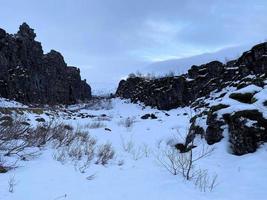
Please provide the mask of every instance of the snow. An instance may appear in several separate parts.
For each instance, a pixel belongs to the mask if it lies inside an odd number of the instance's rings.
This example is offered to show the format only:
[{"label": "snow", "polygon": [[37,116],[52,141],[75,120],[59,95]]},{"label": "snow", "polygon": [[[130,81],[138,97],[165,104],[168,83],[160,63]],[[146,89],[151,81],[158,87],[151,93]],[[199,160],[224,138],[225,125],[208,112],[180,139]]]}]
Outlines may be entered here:
[{"label": "snow", "polygon": [[234,93],[242,93],[240,94],[248,93],[252,93],[261,91],[263,88],[257,86],[252,84],[252,85],[247,86],[241,89],[235,91]]},{"label": "snow", "polygon": [[1,98],[0,96],[0,108],[9,108],[14,107],[12,108],[21,107],[19,108],[23,107],[24,108],[29,107],[15,101],[4,99],[6,98]]},{"label": "snow", "polygon": [[[112,99],[113,107],[108,109],[93,109],[93,107],[86,108],[82,105],[73,106],[67,110],[75,111],[73,117],[70,118],[61,110],[57,118],[66,123],[85,129],[86,124],[94,122],[95,118],[81,118],[77,117],[79,113],[90,114],[98,117],[105,114],[109,120],[102,121],[105,126],[97,129],[89,129],[90,134],[97,139],[99,143],[111,142],[116,152],[116,158],[106,166],[102,166],[91,163],[90,167],[82,174],[71,161],[63,164],[53,159],[54,149],[48,145],[39,157],[29,161],[19,161],[19,167],[6,173],[0,175],[0,200],[54,200],[58,199],[75,200],[84,200],[88,199],[99,200],[117,200],[121,199],[128,200],[146,199],[161,200],[172,200],[176,199],[185,200],[197,199],[202,200],[214,199],[221,200],[265,199],[267,195],[267,186],[265,182],[267,171],[266,161],[267,157],[267,146],[263,145],[256,153],[238,157],[229,153],[227,137],[227,131],[222,142],[214,144],[215,150],[210,156],[199,161],[197,167],[208,170],[210,174],[216,173],[218,177],[218,186],[211,192],[202,192],[190,181],[186,181],[179,175],[175,176],[171,174],[161,165],[157,162],[156,155],[161,143],[165,144],[174,139],[180,141],[188,131],[190,118],[195,114],[190,108],[180,108],[165,112],[135,104],[119,99]],[[129,153],[122,148],[122,141],[133,143],[133,150]],[[125,127],[120,123],[128,117],[135,121],[130,129]],[[15,183],[13,194],[8,191],[8,182],[14,175]],[[148,113],[153,113],[159,118],[143,120],[139,117]],[[35,123],[36,114],[27,112],[27,117]],[[146,149],[148,155],[138,155],[139,149]],[[10,104],[1,100],[1,105]],[[94,176],[93,180],[88,180],[88,176]],[[48,121],[49,116],[41,115]],[[104,127],[109,128],[111,132],[106,131]],[[118,164],[123,161],[123,165]]]}]

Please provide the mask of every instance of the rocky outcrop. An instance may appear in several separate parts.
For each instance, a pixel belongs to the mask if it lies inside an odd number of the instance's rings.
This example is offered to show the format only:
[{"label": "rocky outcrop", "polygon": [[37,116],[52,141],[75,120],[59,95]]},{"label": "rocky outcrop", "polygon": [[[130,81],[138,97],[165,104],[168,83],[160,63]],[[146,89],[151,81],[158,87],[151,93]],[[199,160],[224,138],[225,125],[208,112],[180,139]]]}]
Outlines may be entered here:
[{"label": "rocky outcrop", "polygon": [[81,80],[79,68],[73,67],[68,67],[60,53],[53,50],[46,54],[43,53],[41,43],[35,40],[36,35],[33,30],[24,22],[19,28],[19,31],[13,35],[7,33],[2,29],[0,29],[0,96],[5,98],[12,99],[25,103],[50,104],[68,104],[75,103],[80,100],[91,99],[91,89],[85,80]]},{"label": "rocky outcrop", "polygon": [[[132,102],[142,102],[148,106],[156,107],[159,109],[167,110],[181,106],[189,105],[198,98],[208,96],[211,92],[216,90],[219,91],[230,85],[234,85],[236,80],[239,80],[248,75],[262,74],[267,73],[267,43],[262,43],[252,48],[252,50],[244,53],[238,60],[231,61],[226,64],[222,64],[221,62],[215,61],[199,66],[192,66],[188,73],[180,76],[168,77],[150,80],[144,77],[133,77],[120,81],[116,94],[119,97],[128,98],[132,100]],[[256,84],[261,85],[264,83],[259,79]],[[247,85],[240,85],[241,88]]]},{"label": "rocky outcrop", "polygon": [[192,66],[188,73],[180,76],[167,77],[156,79],[150,79],[143,77],[131,77],[126,80],[121,81],[117,90],[116,95],[120,97],[131,99],[132,102],[143,102],[145,105],[167,110],[181,106],[189,106],[196,111],[196,115],[190,120],[191,124],[189,131],[184,144],[177,144],[176,148],[184,153],[197,135],[205,139],[209,145],[211,145],[221,141],[226,136],[223,134],[229,134],[227,137],[233,154],[240,155],[255,152],[262,143],[267,142],[267,126],[266,111],[267,99],[266,95],[267,89],[267,42],[254,46],[250,51],[244,53],[239,59],[231,61],[225,64],[215,61],[199,66]]},{"label": "rocky outcrop", "polygon": [[130,78],[125,81],[121,81],[117,90],[116,95],[125,98],[131,98],[132,102],[136,102],[140,101],[147,105],[161,109],[169,109],[183,105],[185,105],[188,103],[187,90],[186,81],[184,77],[167,77],[159,79],[151,80],[147,80],[144,78],[136,77],[134,78]]},{"label": "rocky outcrop", "polygon": [[267,119],[264,118],[262,113],[257,110],[243,110],[226,116],[226,122],[229,128],[229,139],[233,153],[237,155],[241,155],[254,152],[257,150],[258,146],[264,142],[267,142]]}]

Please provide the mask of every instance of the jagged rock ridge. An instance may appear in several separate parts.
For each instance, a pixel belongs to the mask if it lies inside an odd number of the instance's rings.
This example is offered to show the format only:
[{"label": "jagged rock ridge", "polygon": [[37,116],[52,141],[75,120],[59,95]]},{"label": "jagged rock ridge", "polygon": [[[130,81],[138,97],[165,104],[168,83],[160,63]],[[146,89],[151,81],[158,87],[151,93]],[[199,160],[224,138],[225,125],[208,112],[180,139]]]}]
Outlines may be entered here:
[{"label": "jagged rock ridge", "polygon": [[146,105],[167,110],[181,106],[189,106],[198,113],[191,119],[191,125],[184,146],[187,147],[196,135],[200,135],[211,145],[221,141],[228,133],[229,143],[231,148],[231,152],[236,155],[241,155],[254,152],[259,148],[262,143],[267,142],[267,42],[254,46],[250,51],[246,52],[238,59],[225,64],[215,61],[199,66],[192,66],[188,73],[180,76],[168,77],[157,79],[149,79],[142,77],[131,77],[120,82],[116,95],[120,97],[131,99],[132,102],[142,102]]},{"label": "jagged rock ridge", "polygon": [[150,80],[143,77],[131,77],[126,80],[122,80],[119,84],[116,94],[119,97],[131,99],[132,102],[143,102],[145,105],[155,107],[159,109],[167,110],[181,106],[189,105],[195,100],[200,97],[203,97],[209,95],[211,91],[220,90],[230,84],[235,80],[237,80],[250,74],[262,74],[267,73],[267,43],[262,43],[252,48],[252,50],[244,53],[238,60],[231,61],[226,64],[224,64],[218,61],[214,61],[200,66],[192,66],[188,73],[180,76],[168,77]]},{"label": "jagged rock ridge", "polygon": [[91,89],[85,80],[81,80],[79,68],[74,67],[70,67],[64,62],[64,58],[60,53],[53,50],[46,54],[43,53],[41,43],[35,40],[36,35],[33,30],[25,22],[19,27],[19,31],[14,35],[6,33],[6,31],[0,28],[0,96],[5,98],[12,99],[25,103],[50,104],[68,104],[75,103],[79,100],[91,99]]}]

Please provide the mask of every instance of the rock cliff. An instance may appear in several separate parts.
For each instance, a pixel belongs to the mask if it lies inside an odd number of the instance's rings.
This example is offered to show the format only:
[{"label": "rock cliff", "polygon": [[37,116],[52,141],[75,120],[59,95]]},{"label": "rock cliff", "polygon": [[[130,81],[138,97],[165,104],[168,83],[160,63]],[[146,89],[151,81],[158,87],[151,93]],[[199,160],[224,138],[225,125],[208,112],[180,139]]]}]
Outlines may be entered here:
[{"label": "rock cliff", "polygon": [[[257,74],[263,74],[267,73],[267,42],[254,46],[250,51],[246,52],[238,59],[225,64],[215,61],[199,66],[192,66],[188,73],[180,76],[167,77],[152,79],[148,79],[144,77],[131,77],[126,80],[122,80],[119,84],[116,94],[119,97],[131,99],[132,102],[143,102],[145,105],[155,107],[159,109],[167,110],[181,106],[189,105],[198,98],[208,96],[210,92],[215,90],[219,91],[229,85],[233,85],[235,81],[250,74],[252,75]],[[258,84],[262,84],[259,79]]]},{"label": "rock cliff", "polygon": [[79,68],[74,67],[70,67],[64,62],[64,58],[60,53],[53,50],[46,54],[43,53],[41,43],[35,40],[36,35],[33,29],[29,27],[25,22],[19,27],[19,31],[14,35],[6,33],[6,31],[0,28],[0,96],[5,98],[12,99],[25,103],[48,104],[70,104],[75,103],[80,100],[91,99],[91,89],[85,80],[81,80]]}]

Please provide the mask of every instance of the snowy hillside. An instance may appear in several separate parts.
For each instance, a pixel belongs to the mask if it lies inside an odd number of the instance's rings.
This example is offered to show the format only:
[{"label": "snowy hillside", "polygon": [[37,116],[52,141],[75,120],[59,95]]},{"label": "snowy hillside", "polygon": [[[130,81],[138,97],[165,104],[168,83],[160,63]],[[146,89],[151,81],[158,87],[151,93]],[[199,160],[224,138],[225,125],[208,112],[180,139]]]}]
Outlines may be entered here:
[{"label": "snowy hillside", "polygon": [[[9,108],[14,117],[19,114],[33,126],[44,125],[51,120],[74,126],[74,130],[85,131],[96,140],[95,153],[94,158],[88,162],[88,156],[81,153],[82,157],[70,157],[70,149],[84,152],[82,142],[70,147],[58,146],[52,141],[41,147],[28,148],[23,154],[27,155],[27,152],[35,152],[33,156],[27,156],[22,160],[16,155],[2,156],[1,160],[5,165],[14,164],[15,168],[11,168],[7,173],[1,174],[0,183],[0,200],[54,200],[58,199],[75,200],[83,200],[87,199],[104,200],[108,199],[113,200],[123,199],[128,200],[144,199],[167,200],[177,199],[185,200],[198,199],[202,200],[213,199],[229,200],[258,199],[264,199],[267,195],[265,183],[267,150],[267,146],[263,144],[256,153],[239,157],[229,153],[227,132],[222,142],[209,146],[199,137],[194,141],[197,147],[192,150],[193,157],[197,157],[207,150],[211,152],[194,163],[194,173],[201,169],[205,177],[204,180],[198,176],[188,181],[180,174],[174,175],[168,171],[169,160],[167,155],[173,155],[172,145],[178,142],[183,142],[190,126],[189,119],[196,113],[189,107],[179,108],[166,112],[153,109],[118,99],[100,100],[92,103],[74,105],[67,108],[59,107],[55,109],[42,109],[18,108]],[[97,152],[100,146],[107,143],[111,145],[116,155],[104,165],[96,164],[98,156]],[[1,121],[4,121],[6,109],[1,108]],[[1,98],[1,105],[7,105],[5,101]],[[177,150],[174,155],[179,155]],[[145,114],[154,114],[145,116]]]},{"label": "snowy hillside", "polygon": [[237,59],[243,52],[249,49],[252,45],[253,44],[247,44],[249,45],[245,45],[227,48],[211,53],[207,53],[190,57],[168,60],[161,61],[150,64],[147,68],[144,69],[144,71],[148,72],[162,75],[167,74],[171,71],[178,75],[180,75],[186,73],[190,69],[192,65],[201,65],[209,62],[215,60],[217,60],[224,63],[225,62],[231,60]]}]

